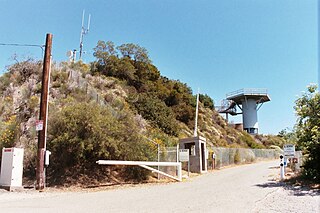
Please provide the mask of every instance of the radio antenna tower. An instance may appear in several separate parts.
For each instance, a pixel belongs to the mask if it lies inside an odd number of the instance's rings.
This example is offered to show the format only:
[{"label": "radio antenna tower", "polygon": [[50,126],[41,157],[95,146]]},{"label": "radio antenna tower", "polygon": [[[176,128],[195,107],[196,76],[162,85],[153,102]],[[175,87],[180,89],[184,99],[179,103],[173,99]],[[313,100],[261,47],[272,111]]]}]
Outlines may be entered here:
[{"label": "radio antenna tower", "polygon": [[89,14],[88,19],[88,24],[86,29],[84,26],[84,22],[85,10],[83,10],[82,20],[82,24],[80,38],[80,47],[79,60],[83,59],[82,58],[83,48],[83,43],[84,35],[88,34],[90,25],[90,22],[91,14]]}]

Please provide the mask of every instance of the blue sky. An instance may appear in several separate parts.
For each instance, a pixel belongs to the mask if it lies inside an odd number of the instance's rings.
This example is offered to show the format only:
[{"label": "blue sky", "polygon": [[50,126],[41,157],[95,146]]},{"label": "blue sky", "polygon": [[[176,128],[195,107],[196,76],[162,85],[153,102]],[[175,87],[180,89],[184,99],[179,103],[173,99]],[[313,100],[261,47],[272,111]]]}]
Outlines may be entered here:
[{"label": "blue sky", "polygon": [[[44,44],[46,32],[53,33],[53,59],[57,61],[67,60],[66,51],[79,48],[79,42],[82,12],[83,8],[92,15],[90,32],[85,38],[84,48],[87,52],[82,59],[87,62],[93,61],[93,49],[98,40],[110,40],[119,45],[125,43],[136,43],[148,49],[152,61],[159,69],[163,75],[187,83],[195,92],[199,87],[201,93],[205,93],[212,97],[218,106],[226,93],[243,88],[259,87],[267,88],[271,97],[271,102],[264,104],[258,113],[260,132],[266,134],[271,133],[276,134],[284,128],[291,128],[294,124],[296,119],[294,113],[294,101],[306,88],[309,83],[317,81],[318,57],[317,22],[317,0],[173,0],[99,0],[75,1],[49,0],[45,1],[27,0],[22,1],[12,0],[0,0],[0,43],[11,43]],[[21,61],[24,56],[41,57],[41,48],[8,47],[0,46],[0,73],[5,71],[5,65],[13,63],[11,56],[16,53]],[[232,116],[231,120],[237,122],[241,120]]]}]

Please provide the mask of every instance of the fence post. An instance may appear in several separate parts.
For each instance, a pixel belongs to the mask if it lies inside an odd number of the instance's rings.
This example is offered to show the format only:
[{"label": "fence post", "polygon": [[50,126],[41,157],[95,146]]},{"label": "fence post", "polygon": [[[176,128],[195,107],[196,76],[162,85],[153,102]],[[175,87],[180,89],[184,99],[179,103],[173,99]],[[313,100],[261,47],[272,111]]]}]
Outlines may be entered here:
[{"label": "fence post", "polygon": [[181,161],[177,167],[178,171],[178,178],[181,182],[182,180],[182,166]]},{"label": "fence post", "polygon": [[[157,147],[158,150],[157,151],[158,153],[157,152],[158,158],[158,162],[160,162],[160,146],[158,142]],[[158,181],[160,179],[160,175],[158,172],[157,178],[158,176]],[[160,172],[160,167],[158,164],[158,169]]]}]

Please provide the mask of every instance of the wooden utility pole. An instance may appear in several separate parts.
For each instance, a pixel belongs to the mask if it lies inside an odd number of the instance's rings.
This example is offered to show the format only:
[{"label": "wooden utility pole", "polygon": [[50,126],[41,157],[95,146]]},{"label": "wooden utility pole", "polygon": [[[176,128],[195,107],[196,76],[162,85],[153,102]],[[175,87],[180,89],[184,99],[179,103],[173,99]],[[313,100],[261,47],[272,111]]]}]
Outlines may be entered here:
[{"label": "wooden utility pole", "polygon": [[36,174],[37,182],[36,189],[39,190],[43,190],[45,187],[45,171],[44,162],[46,146],[47,124],[48,103],[49,85],[50,78],[51,62],[52,39],[52,34],[47,34],[46,37],[45,53],[44,58],[43,66],[42,87],[41,98],[40,109],[40,113],[39,120],[43,122],[43,126],[42,130],[39,131],[38,136],[38,142],[37,163],[37,167]]}]

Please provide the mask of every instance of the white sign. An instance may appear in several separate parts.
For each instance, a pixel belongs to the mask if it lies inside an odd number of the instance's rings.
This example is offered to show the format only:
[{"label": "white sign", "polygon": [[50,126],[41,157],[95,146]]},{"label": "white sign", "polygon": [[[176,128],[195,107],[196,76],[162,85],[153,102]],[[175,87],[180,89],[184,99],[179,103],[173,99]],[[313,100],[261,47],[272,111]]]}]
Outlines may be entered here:
[{"label": "white sign", "polygon": [[43,130],[43,120],[37,120],[36,123],[36,131],[40,131]]},{"label": "white sign", "polygon": [[179,149],[179,161],[182,162],[188,162],[189,160],[189,149]]},{"label": "white sign", "polygon": [[291,144],[285,144],[283,147],[284,152],[284,156],[287,157],[294,157],[295,155],[295,145]]}]

